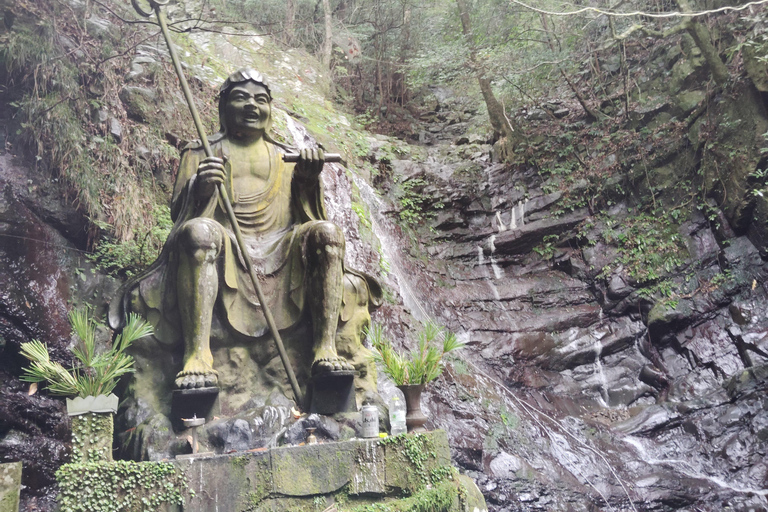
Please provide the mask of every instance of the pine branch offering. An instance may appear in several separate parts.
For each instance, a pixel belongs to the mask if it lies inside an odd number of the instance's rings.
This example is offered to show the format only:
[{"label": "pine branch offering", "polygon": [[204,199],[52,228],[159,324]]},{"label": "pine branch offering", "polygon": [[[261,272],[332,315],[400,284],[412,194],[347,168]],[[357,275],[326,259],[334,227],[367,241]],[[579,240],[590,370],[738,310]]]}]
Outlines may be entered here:
[{"label": "pine branch offering", "polygon": [[[455,334],[432,322],[427,322],[417,334],[418,344],[417,348],[404,355],[398,353],[392,346],[391,341],[384,336],[381,325],[375,325],[365,331],[374,349],[373,358],[385,374],[394,381],[397,386],[408,385],[425,384],[434,380],[442,374],[445,366],[443,358],[446,354],[463,348],[464,343],[459,342]],[[442,345],[438,340],[442,337]]]},{"label": "pine branch offering", "polygon": [[133,371],[133,357],[125,352],[136,339],[152,334],[152,327],[136,314],[130,314],[126,325],[108,350],[101,352],[96,351],[96,323],[85,310],[73,310],[69,315],[70,323],[78,339],[77,344],[71,349],[76,361],[75,366],[67,371],[60,363],[51,360],[47,346],[38,340],[21,344],[21,355],[31,361],[30,366],[24,369],[20,380],[32,383],[46,382],[46,386],[51,394],[70,397],[79,396],[84,398],[90,396],[107,395],[113,391],[120,377]]}]

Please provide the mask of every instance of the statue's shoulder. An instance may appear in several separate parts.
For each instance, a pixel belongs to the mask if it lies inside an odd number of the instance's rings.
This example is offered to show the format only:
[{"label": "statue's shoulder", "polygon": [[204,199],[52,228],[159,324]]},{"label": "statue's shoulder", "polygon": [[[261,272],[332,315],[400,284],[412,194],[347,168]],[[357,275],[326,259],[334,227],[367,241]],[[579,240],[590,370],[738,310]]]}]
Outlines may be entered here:
[{"label": "statue's shoulder", "polygon": [[286,144],[278,142],[271,137],[266,138],[266,142],[274,146],[277,152],[285,154],[286,153],[297,153],[298,149]]},{"label": "statue's shoulder", "polygon": [[[183,149],[182,148],[182,153],[190,151],[204,153],[204,148],[201,139],[194,139],[185,145]],[[207,138],[210,146],[214,147],[212,146],[220,144],[225,137],[225,133],[219,132]]]},{"label": "statue's shoulder", "polygon": [[201,151],[203,148],[202,142],[198,139],[196,139],[189,142],[182,148],[181,152],[183,153],[193,151],[191,152],[197,151]]}]

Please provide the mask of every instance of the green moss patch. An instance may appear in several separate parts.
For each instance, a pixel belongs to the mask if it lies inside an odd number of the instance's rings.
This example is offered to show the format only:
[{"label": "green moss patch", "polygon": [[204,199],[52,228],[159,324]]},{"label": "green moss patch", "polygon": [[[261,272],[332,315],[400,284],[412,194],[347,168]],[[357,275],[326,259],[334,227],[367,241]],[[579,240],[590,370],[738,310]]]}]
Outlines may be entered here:
[{"label": "green moss patch", "polygon": [[87,413],[72,417],[72,441],[73,445],[72,462],[76,464],[104,462],[112,461],[113,419],[112,413]]},{"label": "green moss patch", "polygon": [[382,503],[375,503],[357,506],[349,510],[355,512],[446,512],[454,510],[460,510],[459,505],[461,493],[461,487],[450,481],[445,481],[438,485],[428,488],[422,490],[409,497]]},{"label": "green moss patch", "polygon": [[436,438],[440,434],[445,435],[442,431],[428,435],[418,434],[404,434],[384,439],[378,443],[385,448],[386,480],[386,485],[390,487],[399,488],[405,493],[414,494],[428,486],[439,483],[452,475],[454,470],[450,465],[450,455],[447,450],[447,440]]},{"label": "green moss patch", "polygon": [[183,474],[172,462],[143,462],[117,461],[109,463],[66,464],[59,469],[56,474],[60,489],[58,501],[62,512],[115,512],[119,511],[154,512],[166,505],[184,505],[184,495],[192,493]]}]

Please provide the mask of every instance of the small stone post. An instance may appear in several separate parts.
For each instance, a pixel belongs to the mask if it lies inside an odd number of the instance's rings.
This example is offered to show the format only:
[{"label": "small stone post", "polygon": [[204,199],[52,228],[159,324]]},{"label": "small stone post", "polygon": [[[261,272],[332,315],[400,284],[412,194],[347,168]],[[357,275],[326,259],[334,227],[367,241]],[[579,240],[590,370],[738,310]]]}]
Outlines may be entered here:
[{"label": "small stone post", "polygon": [[19,505],[22,471],[22,462],[14,462],[10,463],[0,464],[0,512],[19,512]]}]

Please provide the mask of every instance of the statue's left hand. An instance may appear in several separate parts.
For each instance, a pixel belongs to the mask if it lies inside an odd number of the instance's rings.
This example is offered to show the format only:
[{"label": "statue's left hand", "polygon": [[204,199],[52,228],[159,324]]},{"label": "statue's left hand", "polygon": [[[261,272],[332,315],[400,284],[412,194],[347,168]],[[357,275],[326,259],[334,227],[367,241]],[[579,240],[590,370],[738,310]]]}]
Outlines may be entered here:
[{"label": "statue's left hand", "polygon": [[299,157],[295,171],[299,176],[315,178],[321,173],[325,162],[325,155],[322,148],[317,148],[313,149],[302,149],[299,154]]}]

